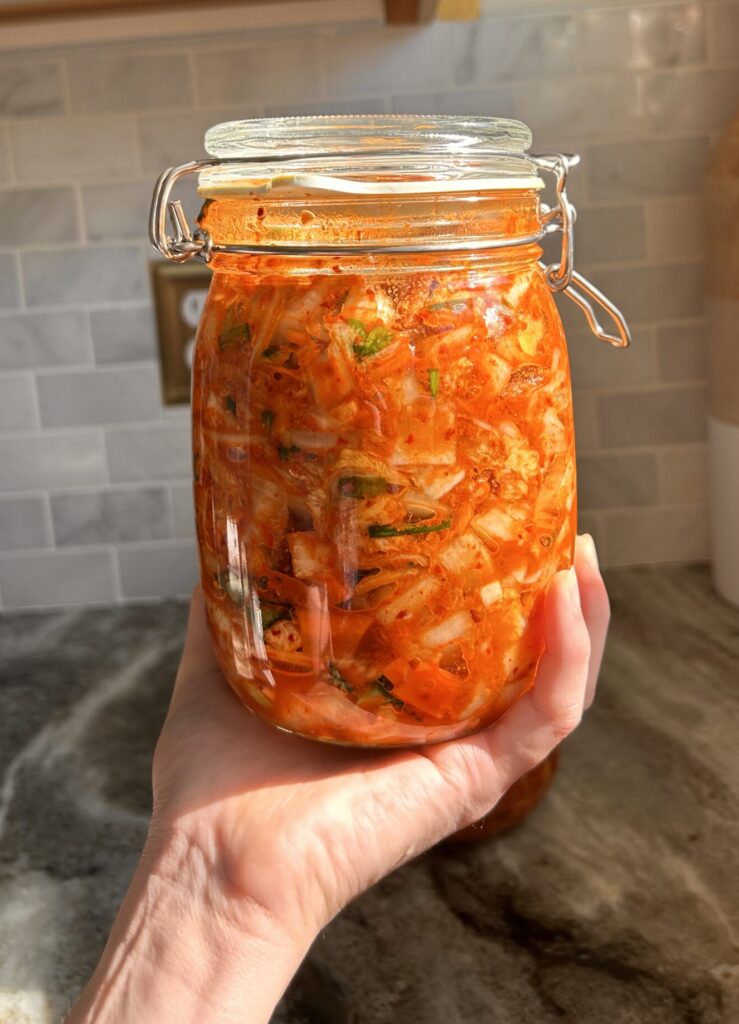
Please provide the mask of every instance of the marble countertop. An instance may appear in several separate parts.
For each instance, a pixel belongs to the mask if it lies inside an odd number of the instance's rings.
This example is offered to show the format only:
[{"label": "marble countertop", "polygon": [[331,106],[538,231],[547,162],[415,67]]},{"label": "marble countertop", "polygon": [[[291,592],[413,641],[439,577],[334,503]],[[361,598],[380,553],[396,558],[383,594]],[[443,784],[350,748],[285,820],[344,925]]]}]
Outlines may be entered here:
[{"label": "marble countertop", "polygon": [[[564,750],[557,780],[547,800],[521,827],[505,836],[466,847],[438,848],[387,878],[355,902],[321,935],[274,1018],[275,1024],[561,1024],[726,1024],[739,1020],[738,742],[739,614],[713,595],[703,566],[614,570],[607,575],[614,616],[598,702]],[[180,602],[159,605],[10,616],[0,620],[0,1022],[43,1024],[59,1020],[95,964],[145,835],[149,802],[149,764],[176,667],[187,609]]]}]

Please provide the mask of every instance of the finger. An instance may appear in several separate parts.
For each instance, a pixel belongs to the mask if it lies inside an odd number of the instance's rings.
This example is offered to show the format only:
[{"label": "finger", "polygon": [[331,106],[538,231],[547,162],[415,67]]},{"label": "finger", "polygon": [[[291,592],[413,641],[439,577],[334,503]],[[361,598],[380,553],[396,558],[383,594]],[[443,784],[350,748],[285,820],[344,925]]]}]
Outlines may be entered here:
[{"label": "finger", "polygon": [[470,802],[464,816],[470,821],[485,814],[511,785],[527,771],[539,764],[580,722],[588,676],[590,641],[581,607],[576,575],[573,568],[557,574],[551,582],[544,606],[545,651],[541,659],[535,687],[512,706],[500,721],[472,736],[428,749],[425,753]]},{"label": "finger", "polygon": [[577,539],[575,554],[575,568],[578,580],[582,610],[590,637],[591,649],[584,708],[589,708],[593,701],[604,651],[610,614],[609,598],[600,573],[595,545],[592,536],[585,534]]},{"label": "finger", "polygon": [[213,649],[206,617],[204,597],[201,587],[197,586],[193,592],[190,607],[185,642],[176,679],[173,700],[184,690],[190,686],[192,680],[207,676],[220,669]]}]

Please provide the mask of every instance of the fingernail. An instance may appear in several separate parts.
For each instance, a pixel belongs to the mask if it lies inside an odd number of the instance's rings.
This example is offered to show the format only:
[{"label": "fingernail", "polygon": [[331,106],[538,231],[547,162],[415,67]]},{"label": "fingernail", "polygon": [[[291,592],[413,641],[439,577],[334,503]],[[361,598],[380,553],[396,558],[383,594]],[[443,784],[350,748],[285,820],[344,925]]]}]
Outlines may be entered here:
[{"label": "fingernail", "polygon": [[566,572],[565,589],[568,601],[575,607],[580,607],[580,602],[579,587],[576,574],[574,567],[570,567]]},{"label": "fingernail", "polygon": [[586,556],[588,561],[597,569],[599,569],[599,563],[596,546],[593,538],[591,534],[587,533],[583,535],[586,546]]}]

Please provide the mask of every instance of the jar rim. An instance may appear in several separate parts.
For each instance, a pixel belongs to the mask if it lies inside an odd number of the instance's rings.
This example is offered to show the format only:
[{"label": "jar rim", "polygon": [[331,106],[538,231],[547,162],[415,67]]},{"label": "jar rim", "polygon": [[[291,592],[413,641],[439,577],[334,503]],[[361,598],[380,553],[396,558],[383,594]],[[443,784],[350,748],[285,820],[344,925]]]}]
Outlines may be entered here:
[{"label": "jar rim", "polygon": [[544,187],[535,164],[527,152],[533,140],[529,128],[520,121],[497,117],[471,117],[452,115],[368,114],[360,115],[318,115],[249,119],[215,124],[205,134],[205,149],[216,161],[200,173],[200,194],[262,192],[294,187],[365,194],[407,193],[536,188]]}]

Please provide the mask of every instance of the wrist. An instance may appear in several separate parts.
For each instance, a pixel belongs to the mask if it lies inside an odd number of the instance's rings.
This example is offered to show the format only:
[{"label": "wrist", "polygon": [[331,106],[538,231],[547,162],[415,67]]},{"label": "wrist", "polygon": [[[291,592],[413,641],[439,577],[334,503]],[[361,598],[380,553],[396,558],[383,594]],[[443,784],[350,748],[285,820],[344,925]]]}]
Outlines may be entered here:
[{"label": "wrist", "polygon": [[290,930],[243,892],[231,892],[219,865],[204,848],[179,831],[162,835],[152,832],[97,969],[67,1024],[114,1024],[136,1020],[137,1024],[166,1020],[196,1024],[267,1021],[309,947],[315,935]]}]

